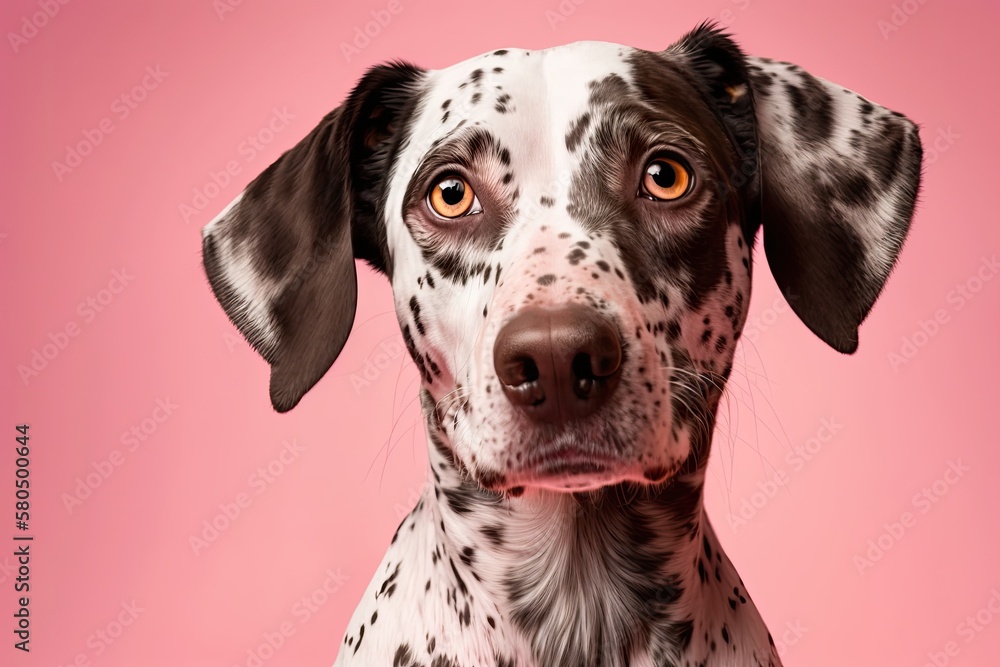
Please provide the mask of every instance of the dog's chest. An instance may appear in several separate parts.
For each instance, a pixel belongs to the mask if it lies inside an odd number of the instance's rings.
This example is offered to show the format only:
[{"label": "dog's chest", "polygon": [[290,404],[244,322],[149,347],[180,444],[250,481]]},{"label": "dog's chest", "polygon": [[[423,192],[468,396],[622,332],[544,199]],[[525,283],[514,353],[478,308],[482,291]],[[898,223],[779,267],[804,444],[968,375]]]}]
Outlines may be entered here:
[{"label": "dog's chest", "polygon": [[[442,540],[441,511],[430,495],[403,521],[355,612],[342,641],[336,665],[389,665],[407,667],[549,667],[556,665],[601,665],[605,667],[653,667],[683,665],[774,667],[780,664],[767,630],[731,564],[719,548],[709,527],[704,539],[708,544],[686,573],[667,575],[650,561],[614,562],[597,556],[607,551],[572,548],[561,550],[556,558],[533,558],[526,549],[515,555],[520,567],[491,558],[488,543],[497,546],[486,521],[474,515],[455,527],[457,535]],[[481,537],[476,546],[457,547],[475,534]],[[621,569],[630,569],[631,583],[623,583]]]},{"label": "dog's chest", "polygon": [[439,538],[440,527],[425,497],[400,525],[384,558],[362,598],[342,640],[336,666],[375,665],[446,667],[511,667],[530,664],[525,653],[516,646],[516,638],[508,636],[499,609],[485,593],[481,583],[464,571],[461,553],[452,553]]}]

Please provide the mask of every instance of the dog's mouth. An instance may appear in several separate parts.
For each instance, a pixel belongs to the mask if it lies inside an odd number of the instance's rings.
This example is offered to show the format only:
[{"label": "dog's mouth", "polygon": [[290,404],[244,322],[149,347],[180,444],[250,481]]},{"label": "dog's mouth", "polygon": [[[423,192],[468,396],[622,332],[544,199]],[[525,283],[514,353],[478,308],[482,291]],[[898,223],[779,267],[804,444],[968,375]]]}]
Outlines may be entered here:
[{"label": "dog's mouth", "polygon": [[578,492],[597,489],[614,482],[622,462],[609,458],[570,448],[563,448],[544,457],[540,457],[530,465],[523,468],[520,476],[523,481],[523,485],[553,490]]},{"label": "dog's mouth", "polygon": [[577,492],[595,490],[628,480],[649,482],[662,480],[645,475],[635,460],[624,453],[617,443],[584,440],[571,431],[563,430],[541,441],[537,440],[520,448],[520,454],[514,454],[515,464],[504,477],[503,490],[535,488],[566,492]]}]

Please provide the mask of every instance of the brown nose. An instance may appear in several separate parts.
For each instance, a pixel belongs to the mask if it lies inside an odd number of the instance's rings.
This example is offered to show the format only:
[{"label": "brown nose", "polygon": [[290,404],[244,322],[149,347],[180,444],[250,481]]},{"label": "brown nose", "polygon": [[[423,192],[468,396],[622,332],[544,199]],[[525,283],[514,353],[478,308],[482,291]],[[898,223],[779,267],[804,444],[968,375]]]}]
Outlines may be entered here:
[{"label": "brown nose", "polygon": [[503,326],[494,344],[494,365],[504,392],[514,406],[536,421],[557,424],[584,417],[594,412],[607,401],[618,383],[622,351],[616,328],[604,317],[593,309],[582,305],[570,305],[551,309],[541,308],[525,309]]}]

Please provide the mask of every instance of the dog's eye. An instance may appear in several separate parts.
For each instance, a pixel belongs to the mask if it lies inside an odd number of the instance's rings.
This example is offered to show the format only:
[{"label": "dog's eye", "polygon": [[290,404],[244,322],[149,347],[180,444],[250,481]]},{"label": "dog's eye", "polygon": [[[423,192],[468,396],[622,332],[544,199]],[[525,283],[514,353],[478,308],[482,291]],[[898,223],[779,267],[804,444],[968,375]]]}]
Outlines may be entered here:
[{"label": "dog's eye", "polygon": [[438,180],[434,185],[428,195],[428,204],[433,212],[441,218],[451,219],[482,212],[478,200],[472,188],[466,180],[456,175],[449,175]]},{"label": "dog's eye", "polygon": [[691,181],[691,175],[687,168],[675,159],[660,157],[650,161],[645,168],[642,185],[642,193],[649,198],[666,201],[675,200],[683,196],[688,192]]}]

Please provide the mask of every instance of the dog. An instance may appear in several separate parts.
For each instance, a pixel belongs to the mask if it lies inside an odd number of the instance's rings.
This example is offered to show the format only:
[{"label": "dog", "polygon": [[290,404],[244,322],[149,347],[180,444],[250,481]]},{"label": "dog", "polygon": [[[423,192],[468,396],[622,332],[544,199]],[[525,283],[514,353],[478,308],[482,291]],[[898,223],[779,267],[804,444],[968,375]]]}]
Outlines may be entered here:
[{"label": "dog", "polygon": [[780,666],[776,645],[705,515],[702,494],[716,412],[747,314],[755,239],[760,228],[769,269],[793,311],[816,336],[843,354],[856,351],[860,326],[882,290],[908,232],[919,188],[922,151],[917,127],[905,117],[788,63],[749,56],[713,24],[703,24],[661,52],[587,41],[540,51],[502,48],[435,72],[398,62],[371,68],[345,101],[260,175],[203,230],[203,262],[212,290],[233,323],[270,365],[270,399],[277,412],[290,411],[333,364],[352,329],[357,297],[355,260],[363,260],[390,279],[403,340],[421,378],[420,398],[429,446],[428,483],[416,507],[402,522],[339,643],[338,667]]}]

